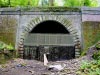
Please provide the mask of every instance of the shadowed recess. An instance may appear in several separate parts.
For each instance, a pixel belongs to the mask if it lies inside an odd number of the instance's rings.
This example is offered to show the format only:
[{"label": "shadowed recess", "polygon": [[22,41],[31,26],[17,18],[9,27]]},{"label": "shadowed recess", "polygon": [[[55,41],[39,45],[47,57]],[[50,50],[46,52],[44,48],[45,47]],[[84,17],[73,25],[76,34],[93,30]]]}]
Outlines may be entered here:
[{"label": "shadowed recess", "polygon": [[69,34],[69,31],[60,23],[56,21],[50,20],[46,21],[44,21],[36,25],[37,26],[33,28],[31,32],[30,30],[30,33],[44,33],[57,34],[61,33],[64,34]]}]

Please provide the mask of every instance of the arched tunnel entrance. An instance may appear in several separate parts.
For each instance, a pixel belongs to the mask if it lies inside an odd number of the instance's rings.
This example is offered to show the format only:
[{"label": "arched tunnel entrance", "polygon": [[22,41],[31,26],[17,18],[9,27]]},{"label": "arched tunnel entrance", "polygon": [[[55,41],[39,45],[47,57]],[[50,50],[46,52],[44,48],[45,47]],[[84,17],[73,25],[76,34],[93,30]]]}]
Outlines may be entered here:
[{"label": "arched tunnel entrance", "polygon": [[36,28],[35,26],[30,33],[38,33],[47,34],[45,33],[50,34],[69,34],[69,31],[60,23],[56,21],[50,20],[49,21],[45,21],[40,23],[37,25],[36,24]]},{"label": "arched tunnel entrance", "polygon": [[24,41],[24,56],[22,56],[26,59],[34,59],[43,61],[43,56],[44,52],[46,54],[49,61],[54,61],[58,60],[71,59],[75,57],[75,47],[73,41],[73,37],[70,33],[65,26],[58,22],[53,20],[47,20],[49,21],[44,21],[38,24],[27,34],[26,35]]}]

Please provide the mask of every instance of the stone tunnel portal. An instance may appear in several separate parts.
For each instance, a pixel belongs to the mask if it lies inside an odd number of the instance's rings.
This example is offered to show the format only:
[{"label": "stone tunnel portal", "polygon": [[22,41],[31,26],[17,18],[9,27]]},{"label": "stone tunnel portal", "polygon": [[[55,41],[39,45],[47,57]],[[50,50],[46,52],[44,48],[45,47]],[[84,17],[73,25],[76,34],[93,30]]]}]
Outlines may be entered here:
[{"label": "stone tunnel portal", "polygon": [[32,29],[26,36],[24,42],[24,56],[22,56],[26,59],[34,59],[43,61],[43,54],[46,53],[47,55],[48,60],[51,61],[59,60],[70,59],[75,57],[75,49],[73,41],[72,37],[73,38],[69,31],[68,31],[66,27],[59,22],[52,20],[47,20],[49,21],[44,21],[38,24],[33,28]]}]

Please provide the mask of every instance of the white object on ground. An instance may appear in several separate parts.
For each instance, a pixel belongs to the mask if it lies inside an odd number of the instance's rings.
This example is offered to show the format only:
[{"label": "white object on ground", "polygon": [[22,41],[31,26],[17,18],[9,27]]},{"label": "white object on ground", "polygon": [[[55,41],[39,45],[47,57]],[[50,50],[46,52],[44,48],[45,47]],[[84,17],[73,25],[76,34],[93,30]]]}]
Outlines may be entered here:
[{"label": "white object on ground", "polygon": [[44,55],[44,65],[47,66],[48,62],[46,55],[45,53]]},{"label": "white object on ground", "polygon": [[65,64],[63,65],[49,65],[49,68],[53,68],[56,69],[60,71],[64,69],[66,65]]}]

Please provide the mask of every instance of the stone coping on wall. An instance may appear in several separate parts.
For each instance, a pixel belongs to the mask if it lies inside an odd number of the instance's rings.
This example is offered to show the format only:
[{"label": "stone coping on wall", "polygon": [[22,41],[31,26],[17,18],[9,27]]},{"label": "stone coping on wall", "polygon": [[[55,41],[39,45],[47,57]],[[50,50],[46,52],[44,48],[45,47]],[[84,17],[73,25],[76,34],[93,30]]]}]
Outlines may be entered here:
[{"label": "stone coping on wall", "polygon": [[0,11],[82,11],[80,10],[85,11],[100,11],[100,7],[85,7],[87,6],[79,7],[32,7],[28,6],[30,7],[6,7],[0,8]]},{"label": "stone coping on wall", "polygon": [[[29,11],[38,11],[47,10],[47,12],[50,8],[53,12],[53,9],[60,11],[62,10],[63,11],[74,11],[87,10],[92,10],[90,11],[95,10],[99,11],[98,10],[100,11],[100,7],[89,7],[85,6],[81,7],[32,7],[29,6],[25,7],[4,7],[0,8],[0,11],[18,11],[19,10],[24,11],[28,10]],[[36,9],[37,10],[32,10],[32,9]]]},{"label": "stone coping on wall", "polygon": [[72,11],[77,12],[81,11],[80,10],[80,8],[70,7],[8,7],[4,8],[0,8],[1,13],[3,11],[27,11],[31,12],[29,11],[38,12],[36,11],[41,12],[41,11],[44,12],[42,11],[46,12],[50,11],[57,12],[63,12],[67,11],[74,12]]},{"label": "stone coping on wall", "polygon": [[89,7],[83,6],[85,7],[81,7],[81,10],[85,11],[89,11],[87,10],[92,11],[100,11],[100,7]]},{"label": "stone coping on wall", "polygon": [[[78,14],[79,16],[81,11],[80,8],[75,8],[69,7],[71,8],[65,7],[15,7],[17,8],[13,7],[9,7],[7,8],[0,8],[0,15],[40,15],[38,14],[44,15],[45,14],[50,15],[48,14],[52,15],[56,15],[54,14],[59,15],[63,15],[68,14],[69,15],[73,14],[75,15]],[[44,14],[44,12],[45,12],[45,13]],[[61,12],[61,13],[60,14],[60,12]]]},{"label": "stone coping on wall", "polygon": [[[100,15],[100,7],[5,7],[5,8],[0,8],[0,15],[7,14],[9,15],[9,13],[12,14],[12,15],[15,14],[15,15],[18,15],[18,14],[27,14],[28,13],[28,14],[33,14],[29,12],[69,12],[70,14],[71,12],[77,12],[77,13],[81,13],[82,14]],[[25,12],[25,13],[22,13],[22,12]],[[26,12],[28,12],[26,13]],[[75,13],[76,14],[76,13]]]},{"label": "stone coping on wall", "polygon": [[95,15],[100,15],[100,7],[82,7],[81,9],[83,16],[84,14]]}]

